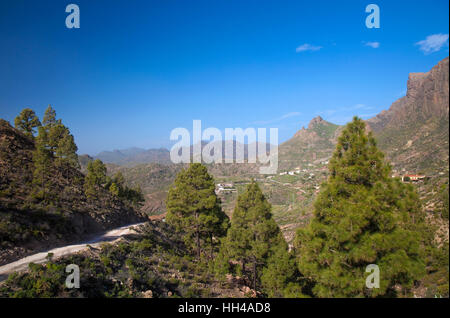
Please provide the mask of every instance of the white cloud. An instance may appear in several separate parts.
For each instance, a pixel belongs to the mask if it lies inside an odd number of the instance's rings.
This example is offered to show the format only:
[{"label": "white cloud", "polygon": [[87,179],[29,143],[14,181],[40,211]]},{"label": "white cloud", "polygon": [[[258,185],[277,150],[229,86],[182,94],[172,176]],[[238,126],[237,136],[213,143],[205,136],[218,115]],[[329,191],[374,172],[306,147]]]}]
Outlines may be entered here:
[{"label": "white cloud", "polygon": [[379,42],[364,42],[364,45],[367,46],[377,49],[375,48],[379,48],[380,44]]},{"label": "white cloud", "polygon": [[302,45],[301,45],[296,48],[296,52],[298,53],[308,51],[317,51],[323,48],[320,46],[316,46],[309,44],[304,44]]},{"label": "white cloud", "polygon": [[439,51],[443,46],[447,44],[448,47],[448,44],[449,34],[434,34],[426,37],[426,39],[418,42],[414,44],[420,46],[419,49],[426,54],[430,54]]},{"label": "white cloud", "polygon": [[343,107],[338,107],[318,112],[316,113],[319,115],[323,115],[329,121],[336,124],[344,124],[352,120],[353,116],[357,115],[362,118],[369,118],[374,116],[378,113],[369,112],[375,108],[369,105],[361,104],[352,105]]},{"label": "white cloud", "polygon": [[263,121],[257,121],[252,123],[252,124],[259,125],[265,125],[281,121],[285,119],[293,117],[299,116],[302,114],[299,112],[290,112],[279,117],[271,120]]},{"label": "white cloud", "polygon": [[288,113],[280,117],[279,120],[282,120],[287,118],[294,117],[301,115],[301,113],[299,112],[292,112]]},{"label": "white cloud", "polygon": [[318,114],[323,115],[327,115],[329,116],[337,113],[350,112],[354,112],[360,110],[370,110],[374,107],[363,104],[357,104],[355,105],[337,108],[330,109],[318,112]]}]

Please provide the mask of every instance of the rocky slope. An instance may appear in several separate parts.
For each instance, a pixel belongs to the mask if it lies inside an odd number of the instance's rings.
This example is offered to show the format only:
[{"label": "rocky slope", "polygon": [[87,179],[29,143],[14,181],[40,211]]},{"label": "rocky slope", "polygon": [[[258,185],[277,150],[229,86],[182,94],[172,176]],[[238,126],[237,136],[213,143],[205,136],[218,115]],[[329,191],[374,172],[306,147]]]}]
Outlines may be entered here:
[{"label": "rocky slope", "polygon": [[[66,254],[60,258],[55,257],[52,261],[42,265],[38,264],[32,264],[27,272],[23,272],[10,276],[8,280],[0,283],[0,297],[93,297],[97,298],[112,297],[160,298],[177,297],[195,298],[200,297],[225,297],[232,298],[255,297],[256,293],[246,286],[245,281],[241,278],[228,275],[225,280],[219,280],[211,273],[206,263],[197,261],[189,255],[181,236],[164,222],[146,222],[128,234],[122,236],[113,243],[105,243],[88,249],[84,249],[75,254]],[[80,264],[80,288],[69,289],[65,287],[66,274],[65,269],[68,264]]]},{"label": "rocky slope", "polygon": [[426,73],[411,73],[408,79],[406,96],[393,103],[389,109],[366,121],[377,138],[380,147],[387,155],[394,166],[412,173],[420,171],[428,173],[448,172],[449,144],[449,61],[447,57]]},{"label": "rocky slope", "polygon": [[310,121],[307,128],[304,127],[300,130],[289,140],[280,145],[279,150],[279,170],[289,170],[298,167],[303,168],[309,164],[319,163],[319,162],[328,160],[331,156],[336,144],[341,128],[340,126],[331,123],[324,120],[319,116]]}]

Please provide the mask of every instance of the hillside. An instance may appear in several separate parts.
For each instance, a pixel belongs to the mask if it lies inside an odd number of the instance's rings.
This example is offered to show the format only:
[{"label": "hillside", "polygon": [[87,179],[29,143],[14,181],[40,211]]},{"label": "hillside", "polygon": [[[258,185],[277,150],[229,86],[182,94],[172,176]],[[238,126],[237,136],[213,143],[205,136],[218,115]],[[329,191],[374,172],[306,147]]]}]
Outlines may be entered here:
[{"label": "hillside", "polygon": [[98,200],[90,200],[86,198],[83,187],[84,177],[83,173],[77,169],[67,166],[61,166],[53,163],[47,174],[48,180],[48,186],[51,190],[47,194],[47,202],[42,201],[36,194],[33,182],[33,153],[35,146],[34,139],[25,135],[10,125],[7,121],[0,119],[0,247],[0,264],[8,262],[35,251],[87,237],[93,233],[136,222],[143,219],[142,215],[131,206],[115,197],[105,189],[98,189]]},{"label": "hillside", "polygon": [[[181,297],[221,297],[240,298],[252,295],[252,292],[242,279],[231,277],[225,280],[219,280],[208,269],[207,263],[197,261],[190,255],[179,234],[172,228],[163,222],[147,222],[138,228],[136,233],[128,234],[115,243],[105,243],[98,247],[59,258],[42,265],[33,263],[28,272],[12,274],[6,282],[0,283],[0,297],[114,297],[158,298]],[[64,270],[68,264],[79,264],[81,273],[80,288],[70,289],[65,288],[66,276]],[[31,279],[35,284],[27,284]]]},{"label": "hillside", "polygon": [[328,160],[331,156],[333,151],[340,131],[339,126],[326,121],[319,116],[311,120],[307,128],[303,128],[296,133],[291,139],[283,143],[279,147],[279,170],[290,170],[298,167],[303,168],[311,164],[316,164]]}]

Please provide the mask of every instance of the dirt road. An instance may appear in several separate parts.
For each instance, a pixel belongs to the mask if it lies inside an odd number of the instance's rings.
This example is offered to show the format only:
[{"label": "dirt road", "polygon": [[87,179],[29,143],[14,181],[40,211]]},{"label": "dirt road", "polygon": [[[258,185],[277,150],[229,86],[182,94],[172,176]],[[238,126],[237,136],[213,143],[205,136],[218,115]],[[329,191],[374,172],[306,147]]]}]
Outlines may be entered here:
[{"label": "dirt road", "polygon": [[114,229],[100,235],[86,242],[78,244],[55,248],[47,251],[31,255],[11,263],[1,266],[0,267],[0,281],[5,280],[11,273],[28,269],[28,264],[32,262],[37,264],[41,264],[47,262],[47,257],[48,253],[53,253],[53,258],[58,258],[65,255],[69,255],[88,248],[88,246],[97,247],[102,243],[107,242],[113,242],[126,235],[134,232],[134,228],[144,223],[139,223],[137,224],[129,225]]}]

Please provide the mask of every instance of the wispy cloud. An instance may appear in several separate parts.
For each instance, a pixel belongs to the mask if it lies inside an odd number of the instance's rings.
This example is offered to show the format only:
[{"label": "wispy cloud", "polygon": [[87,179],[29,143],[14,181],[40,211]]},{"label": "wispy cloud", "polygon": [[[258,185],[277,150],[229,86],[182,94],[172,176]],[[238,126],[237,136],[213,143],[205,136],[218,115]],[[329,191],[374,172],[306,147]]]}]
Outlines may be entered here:
[{"label": "wispy cloud", "polygon": [[375,48],[379,48],[380,44],[379,42],[363,42],[365,46],[371,47],[377,49]]},{"label": "wispy cloud", "polygon": [[299,112],[290,112],[279,117],[271,120],[263,121],[257,121],[252,123],[252,124],[257,125],[265,125],[282,121],[283,120],[293,117],[296,117],[301,115],[301,113]]},{"label": "wispy cloud", "polygon": [[317,46],[309,44],[306,43],[306,44],[301,45],[296,48],[296,52],[298,53],[308,51],[317,51],[323,48],[321,47],[323,46]]},{"label": "wispy cloud", "polygon": [[363,104],[356,104],[351,106],[339,107],[318,112],[316,113],[325,117],[329,121],[336,124],[344,124],[350,121],[356,115],[364,119],[366,119],[374,116],[378,113],[371,112],[370,110],[374,111],[374,107]]},{"label": "wispy cloud", "polygon": [[330,109],[318,112],[319,115],[328,115],[328,116],[336,114],[336,113],[353,112],[360,110],[369,110],[373,109],[373,107],[365,105],[366,104],[357,104],[355,105],[337,108]]},{"label": "wispy cloud", "polygon": [[427,36],[425,40],[420,41],[414,44],[419,46],[419,48],[425,55],[433,53],[439,51],[444,45],[448,46],[448,44],[449,34],[443,34],[439,33],[441,34],[435,34]]}]

